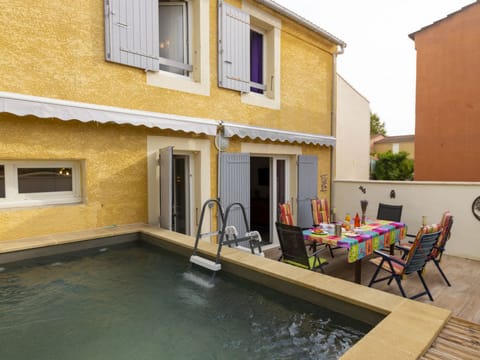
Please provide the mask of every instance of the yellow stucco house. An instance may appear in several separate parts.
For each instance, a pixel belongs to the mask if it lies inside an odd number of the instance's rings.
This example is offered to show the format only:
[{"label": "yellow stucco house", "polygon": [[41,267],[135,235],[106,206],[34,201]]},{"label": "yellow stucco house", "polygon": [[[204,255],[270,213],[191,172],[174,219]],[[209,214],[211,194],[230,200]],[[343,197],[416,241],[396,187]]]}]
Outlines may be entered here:
[{"label": "yellow stucco house", "polygon": [[[307,221],[310,210],[309,198],[313,196],[329,197],[335,120],[335,59],[346,45],[339,39],[280,5],[268,0],[189,1],[129,0],[39,1],[34,3],[12,0],[1,11],[0,64],[0,240],[12,239],[133,223],[150,223],[191,235],[195,233],[202,205],[207,199],[219,197],[224,205],[237,201],[244,203],[252,229],[259,229],[265,242],[276,243],[274,225],[278,202],[293,201],[298,222]],[[204,223],[207,228],[216,222],[213,209]]]}]

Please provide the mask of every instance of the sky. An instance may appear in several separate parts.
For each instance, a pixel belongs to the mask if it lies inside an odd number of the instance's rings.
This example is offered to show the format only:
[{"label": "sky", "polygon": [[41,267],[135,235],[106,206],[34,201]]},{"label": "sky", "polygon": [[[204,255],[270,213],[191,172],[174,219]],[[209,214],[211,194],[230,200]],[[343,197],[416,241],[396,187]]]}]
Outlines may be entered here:
[{"label": "sky", "polygon": [[274,1],[301,16],[347,43],[344,53],[337,58],[337,72],[360,93],[369,100],[371,112],[376,113],[385,125],[387,136],[415,134],[415,102],[416,58],[415,43],[407,36],[476,1],[473,0],[274,0]]}]

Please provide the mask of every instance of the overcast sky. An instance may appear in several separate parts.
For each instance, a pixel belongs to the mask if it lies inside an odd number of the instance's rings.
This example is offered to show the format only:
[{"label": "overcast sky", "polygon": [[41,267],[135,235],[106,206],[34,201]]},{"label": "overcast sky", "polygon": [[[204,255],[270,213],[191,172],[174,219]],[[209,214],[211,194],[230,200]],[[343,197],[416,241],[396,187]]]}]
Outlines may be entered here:
[{"label": "overcast sky", "polygon": [[443,18],[467,5],[476,2],[473,0],[273,0],[319,26],[347,43],[344,54],[338,56],[337,72],[358,91],[369,100],[371,111],[377,114],[386,125],[387,135],[398,135],[415,134],[415,69],[416,53],[413,41],[407,35]]}]

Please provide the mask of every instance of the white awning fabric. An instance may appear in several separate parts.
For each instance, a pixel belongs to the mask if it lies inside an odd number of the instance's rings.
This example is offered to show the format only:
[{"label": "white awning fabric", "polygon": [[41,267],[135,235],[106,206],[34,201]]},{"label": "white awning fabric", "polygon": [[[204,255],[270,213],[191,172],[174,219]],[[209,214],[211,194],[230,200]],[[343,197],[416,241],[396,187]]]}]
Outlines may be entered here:
[{"label": "white awning fabric", "polygon": [[215,136],[219,126],[223,126],[225,137],[237,136],[241,138],[247,137],[253,139],[258,138],[262,140],[268,140],[295,143],[293,142],[331,146],[335,146],[335,138],[330,136],[310,134],[273,129],[230,123],[208,119],[152,112],[63,100],[6,92],[0,92],[0,111],[21,116],[31,115],[41,118],[57,118],[61,120],[77,120],[83,122],[95,121],[101,123],[113,122],[119,124],[129,124],[138,126],[142,125],[151,128],[170,129],[176,131],[182,131]]},{"label": "white awning fabric", "polygon": [[268,140],[285,142],[294,143],[294,142],[312,144],[330,146],[335,146],[336,141],[335,137],[330,136],[310,134],[273,129],[257,127],[246,125],[235,124],[223,122],[224,134],[227,137],[236,136],[243,138],[247,137],[253,139],[258,138],[262,140]]},{"label": "white awning fabric", "polygon": [[169,129],[188,132],[192,132],[197,134],[216,135],[219,122],[209,119],[196,118],[177,115],[143,111],[85,103],[69,101],[5,92],[0,92],[0,112],[6,112],[21,116],[29,115],[33,115],[40,118],[57,118],[63,120],[78,120],[82,122],[95,121],[101,123],[106,123],[110,122],[121,124],[142,125],[151,128]]}]

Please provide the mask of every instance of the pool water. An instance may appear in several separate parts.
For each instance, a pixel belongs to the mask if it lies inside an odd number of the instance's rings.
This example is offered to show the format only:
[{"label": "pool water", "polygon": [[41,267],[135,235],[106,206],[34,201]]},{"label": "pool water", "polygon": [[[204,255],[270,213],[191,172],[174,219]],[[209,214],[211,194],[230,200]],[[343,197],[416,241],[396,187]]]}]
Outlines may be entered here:
[{"label": "pool water", "polygon": [[7,267],[0,272],[0,359],[11,360],[22,359],[80,359],[84,360],[105,359],[305,359],[336,359],[371,329],[371,326],[223,272],[218,273],[212,282],[210,274],[189,267],[187,259],[172,253],[146,245],[129,245],[41,259],[33,263],[17,264],[11,268]]}]

